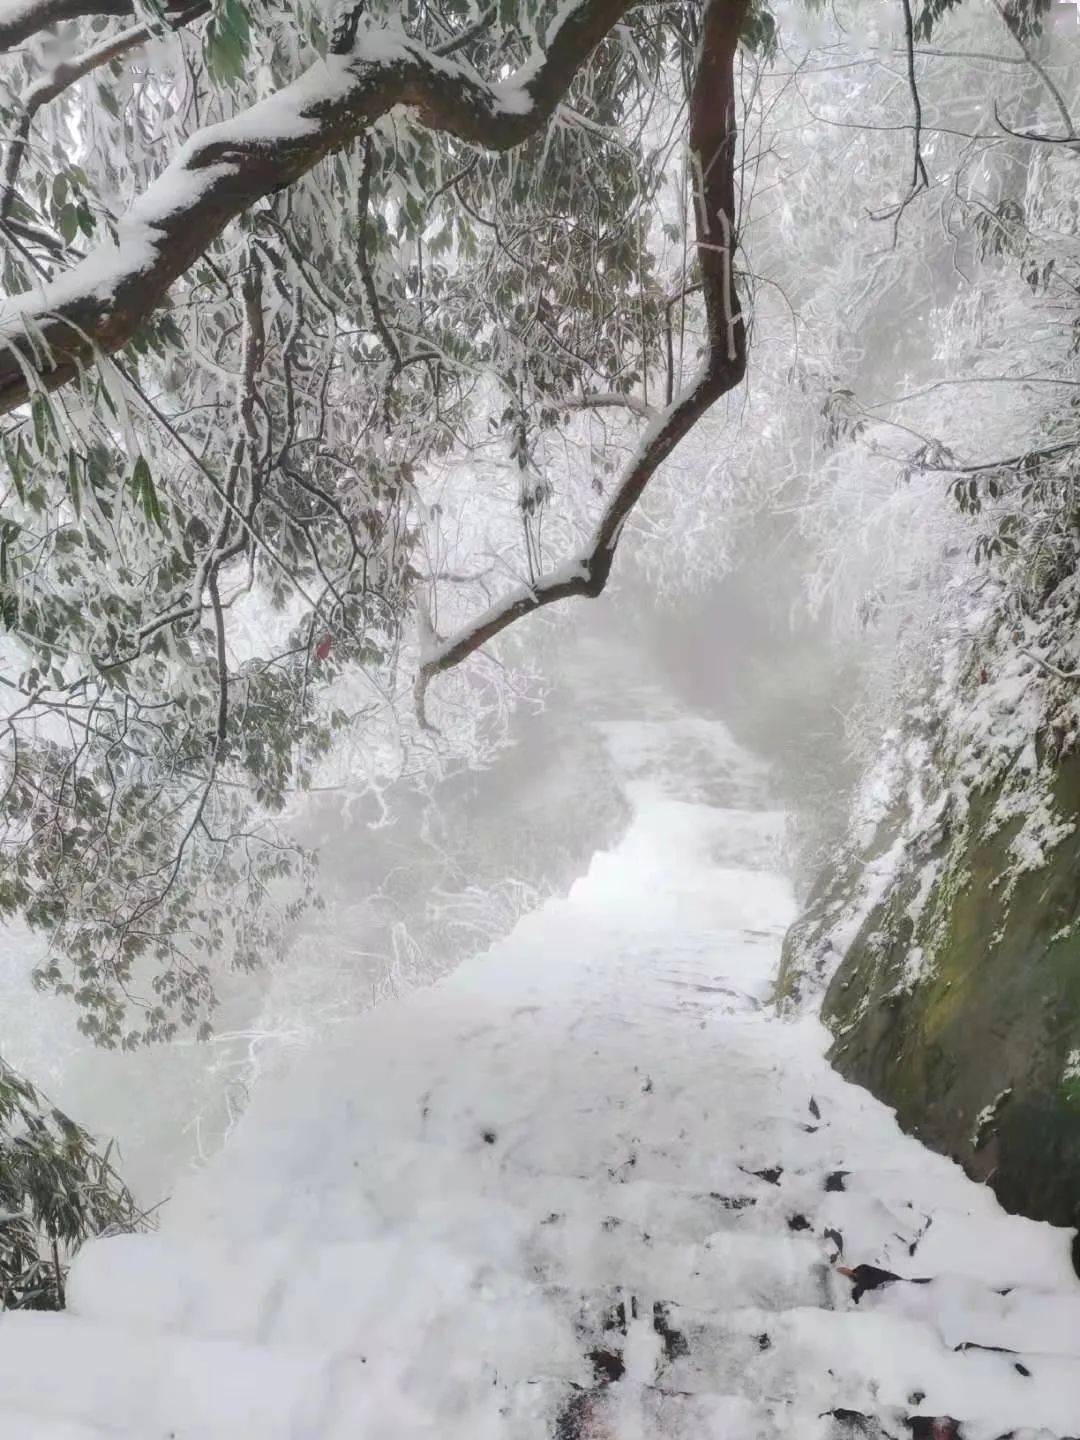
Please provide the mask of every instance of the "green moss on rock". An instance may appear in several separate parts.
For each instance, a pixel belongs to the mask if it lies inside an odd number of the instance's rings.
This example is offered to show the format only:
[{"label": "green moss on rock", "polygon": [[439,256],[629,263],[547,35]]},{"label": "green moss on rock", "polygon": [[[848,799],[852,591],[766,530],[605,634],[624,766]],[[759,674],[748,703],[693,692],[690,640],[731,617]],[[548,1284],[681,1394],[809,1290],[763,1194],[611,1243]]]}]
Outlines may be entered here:
[{"label": "green moss on rock", "polygon": [[[991,817],[1000,792],[994,788],[974,797],[961,825],[945,823],[922,855],[914,850],[882,901],[870,912],[827,988],[822,1014],[836,1038],[830,1055],[838,1070],[895,1108],[902,1126],[958,1161],[976,1178],[987,1181],[1008,1209],[1059,1224],[1073,1224],[1080,1201],[1080,1087],[1069,1078],[1071,1059],[1080,1048],[1080,827],[1060,840],[1041,868],[1019,872],[1008,849],[1021,821],[994,826]],[[1054,797],[1059,814],[1080,822],[1080,757],[1072,755],[1058,766]],[[938,867],[921,906],[915,903],[925,865]]]}]

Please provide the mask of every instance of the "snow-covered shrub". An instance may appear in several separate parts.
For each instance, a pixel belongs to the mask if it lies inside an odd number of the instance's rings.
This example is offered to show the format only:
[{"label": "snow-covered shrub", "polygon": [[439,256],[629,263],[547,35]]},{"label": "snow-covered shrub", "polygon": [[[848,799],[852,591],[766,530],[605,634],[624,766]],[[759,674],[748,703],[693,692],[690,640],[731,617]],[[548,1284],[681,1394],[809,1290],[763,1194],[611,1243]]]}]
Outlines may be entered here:
[{"label": "snow-covered shrub", "polygon": [[32,1085],[0,1061],[0,1309],[58,1309],[64,1306],[64,1278],[71,1255],[91,1236],[145,1229],[147,1221],[113,1167],[110,1147],[100,1151],[89,1134],[60,1110],[49,1105]]}]

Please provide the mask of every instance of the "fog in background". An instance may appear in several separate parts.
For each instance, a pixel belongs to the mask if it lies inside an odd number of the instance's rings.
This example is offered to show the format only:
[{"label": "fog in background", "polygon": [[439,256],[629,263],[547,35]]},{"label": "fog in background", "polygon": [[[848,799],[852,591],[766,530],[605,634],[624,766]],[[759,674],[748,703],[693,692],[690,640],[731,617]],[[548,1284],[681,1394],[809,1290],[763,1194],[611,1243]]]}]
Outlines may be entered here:
[{"label": "fog in background", "polygon": [[241,1113],[257,1078],[296,1051],[320,1042],[328,1028],[411,986],[430,983],[459,960],[508,933],[519,916],[586,873],[592,854],[615,844],[630,815],[593,722],[611,716],[653,718],[687,712],[723,719],[743,742],[775,764],[780,797],[787,774],[829,749],[835,712],[821,692],[823,641],[815,627],[792,628],[786,613],[791,595],[763,592],[751,580],[758,558],[750,554],[743,568],[680,607],[659,604],[644,582],[631,574],[598,602],[578,605],[555,628],[536,625],[544,681],[512,717],[510,745],[484,770],[461,766],[433,786],[417,789],[405,778],[382,797],[386,812],[369,797],[333,790],[306,796],[290,817],[290,830],[318,854],[321,907],[308,912],[295,928],[285,960],[247,975],[221,968],[216,1034],[205,1044],[186,1035],[171,1044],[122,1053],[97,1049],[77,1033],[74,1006],[31,988],[29,974],[43,952],[43,941],[14,927],[5,932],[0,973],[0,1053],[98,1136],[116,1138],[125,1177],[144,1206],[161,1202],[186,1168],[212,1155]]}]

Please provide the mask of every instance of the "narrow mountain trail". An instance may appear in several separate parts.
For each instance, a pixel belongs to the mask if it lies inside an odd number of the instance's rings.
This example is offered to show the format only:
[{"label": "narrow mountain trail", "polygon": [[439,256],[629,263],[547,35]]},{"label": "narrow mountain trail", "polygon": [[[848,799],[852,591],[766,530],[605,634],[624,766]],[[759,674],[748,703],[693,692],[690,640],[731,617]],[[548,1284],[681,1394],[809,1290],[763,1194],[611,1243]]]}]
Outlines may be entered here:
[{"label": "narrow mountain trail", "polygon": [[661,719],[599,722],[635,813],[628,834],[570,892],[526,918],[506,941],[437,984],[332,1032],[322,1047],[263,1084],[225,1151],[171,1202],[158,1234],[100,1241],[85,1249],[72,1274],[67,1314],[0,1317],[0,1436],[8,1440],[582,1440],[827,1440],[847,1436],[980,1440],[1080,1434],[1080,1285],[1069,1266],[1069,1233],[1005,1215],[989,1192],[897,1130],[890,1112],[830,1072],[818,1022],[779,1020],[767,1000],[794,897],[775,867],[782,816],[770,809],[766,774],[716,723],[669,712]]}]

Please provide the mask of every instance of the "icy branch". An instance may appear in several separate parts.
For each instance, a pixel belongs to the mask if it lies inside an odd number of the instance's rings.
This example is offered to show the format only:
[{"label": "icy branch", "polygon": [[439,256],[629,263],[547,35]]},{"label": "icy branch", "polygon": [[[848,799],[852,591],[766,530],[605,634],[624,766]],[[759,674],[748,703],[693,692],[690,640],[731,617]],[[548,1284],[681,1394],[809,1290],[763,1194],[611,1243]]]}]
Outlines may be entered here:
[{"label": "icy branch", "polygon": [[[12,303],[0,320],[0,414],[25,402],[32,382],[50,390],[68,383],[97,352],[109,353],[126,344],[180,276],[186,272],[230,222],[262,198],[295,182],[323,159],[348,144],[396,106],[408,106],[422,124],[482,149],[501,151],[513,149],[543,127],[566,92],[576,71],[628,8],[631,0],[574,0],[560,12],[545,46],[512,77],[488,84],[468,65],[420,46],[400,30],[372,27],[360,30],[352,52],[318,61],[292,84],[231,119],[197,132],[119,223],[116,245],[103,244],[67,274]],[[741,13],[742,0],[720,0],[724,14]]]},{"label": "icy branch", "polygon": [[[130,0],[3,0],[0,4],[0,53],[10,51],[41,31],[66,21],[93,16],[135,16],[137,6]],[[165,4],[165,18],[186,8],[183,4]]]},{"label": "icy branch", "polygon": [[659,412],[638,395],[631,393],[625,394],[617,392],[600,392],[567,396],[559,402],[562,407],[569,410],[576,409],[626,409],[646,420],[653,421],[658,417]]}]

